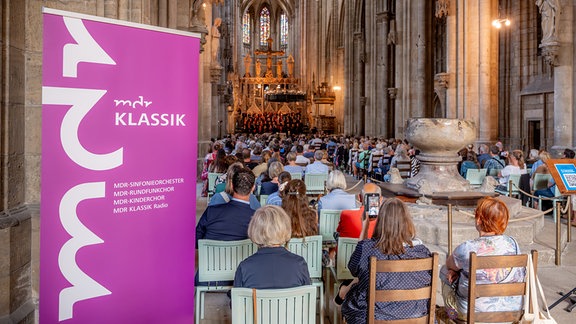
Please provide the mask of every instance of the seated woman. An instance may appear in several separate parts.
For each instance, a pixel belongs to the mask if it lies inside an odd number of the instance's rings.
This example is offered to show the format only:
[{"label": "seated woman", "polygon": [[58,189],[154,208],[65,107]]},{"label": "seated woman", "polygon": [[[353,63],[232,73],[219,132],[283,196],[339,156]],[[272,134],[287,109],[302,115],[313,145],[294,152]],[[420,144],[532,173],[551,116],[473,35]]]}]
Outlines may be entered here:
[{"label": "seated woman", "polygon": [[302,257],[288,251],[285,247],[286,243],[291,239],[291,229],[290,218],[279,206],[267,205],[257,210],[250,221],[248,229],[248,236],[259,247],[257,252],[240,263],[236,271],[234,281],[234,287],[240,287],[262,289],[274,289],[289,288],[311,284],[307,263]]},{"label": "seated woman", "polygon": [[[509,212],[507,206],[499,199],[488,197],[479,201],[475,213],[476,227],[481,237],[461,243],[447,259],[440,272],[440,278],[442,282],[442,293],[448,317],[454,320],[456,319],[465,320],[467,316],[469,265],[470,252],[476,252],[477,256],[494,255],[515,255],[520,253],[519,247],[516,241],[511,237],[503,234],[507,226],[509,218]],[[525,273],[524,268],[512,268],[510,269],[483,269],[477,271],[477,283],[489,283],[520,282],[524,281]],[[514,311],[522,308],[522,296],[511,296],[507,297],[486,297],[476,299],[476,311]]]},{"label": "seated woman", "polygon": [[279,174],[278,179],[279,187],[278,185],[278,190],[269,195],[266,201],[266,205],[270,205],[269,204],[278,206],[282,206],[282,197],[281,195],[283,190],[287,184],[291,180],[291,173],[284,171]]},{"label": "seated woman", "polygon": [[[213,206],[228,203],[232,198],[233,193],[232,184],[232,179],[234,174],[239,170],[244,168],[244,165],[240,162],[236,162],[229,166],[226,175],[226,181],[225,190],[216,194],[212,196],[207,206]],[[259,201],[254,194],[250,194],[250,207],[254,210],[258,209],[261,206]]]},{"label": "seated woman", "polygon": [[329,193],[319,199],[318,208],[318,215],[322,209],[337,210],[346,210],[359,208],[357,207],[355,196],[344,191],[347,186],[346,179],[343,173],[337,169],[329,173],[326,183],[326,189]]},{"label": "seated woman", "polygon": [[296,162],[297,154],[294,152],[290,152],[286,155],[286,159],[287,163],[284,167],[284,171],[286,171],[292,173],[300,173],[302,177],[304,172],[304,168],[303,167],[296,164]]},{"label": "seated woman", "polygon": [[303,237],[317,235],[318,231],[318,220],[316,212],[311,208],[309,206],[308,199],[306,195],[306,186],[303,180],[296,179],[288,182],[282,193],[282,207],[291,218],[292,230],[292,237]]},{"label": "seated woman", "polygon": [[507,188],[508,181],[511,174],[523,174],[527,173],[527,171],[524,159],[524,153],[520,150],[513,150],[508,156],[508,164],[504,168],[499,171],[499,181],[501,185]]},{"label": "seated woman", "polygon": [[463,160],[460,169],[460,173],[462,177],[466,178],[468,168],[469,169],[480,169],[480,165],[477,160],[477,156],[475,152],[473,151],[468,151],[465,157],[465,160]]},{"label": "seated woman", "polygon": [[[369,224],[369,218],[363,215],[363,226],[359,242],[348,263],[348,267],[355,278],[349,285],[342,285],[336,298],[336,303],[341,303],[343,298],[342,313],[348,324],[361,323],[366,323],[367,317],[367,293],[369,282],[369,264],[371,256],[376,256],[378,260],[392,260],[425,258],[431,255],[428,249],[420,240],[415,238],[415,230],[411,216],[406,205],[400,200],[396,198],[387,199],[380,209],[372,238],[365,239]],[[429,312],[427,300],[380,303],[376,309],[376,320],[389,320],[406,319],[424,316]],[[411,288],[415,289],[430,286],[432,278],[429,271],[407,273],[388,273],[378,278],[378,289],[394,290]]]},{"label": "seated woman", "polygon": [[278,184],[279,186],[278,178],[279,174],[283,171],[283,166],[281,162],[276,161],[271,163],[267,171],[268,173],[268,177],[271,181],[262,182],[260,191],[260,195],[269,195],[277,191],[278,191]]}]

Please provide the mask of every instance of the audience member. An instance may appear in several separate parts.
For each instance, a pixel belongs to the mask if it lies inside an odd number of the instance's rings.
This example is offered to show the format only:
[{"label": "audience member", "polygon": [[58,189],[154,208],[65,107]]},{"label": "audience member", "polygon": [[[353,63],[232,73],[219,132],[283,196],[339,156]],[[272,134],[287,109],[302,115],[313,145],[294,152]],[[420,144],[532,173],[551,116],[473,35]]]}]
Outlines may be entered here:
[{"label": "audience member", "polygon": [[310,163],[310,159],[303,156],[304,149],[302,145],[297,145],[296,148],[296,154],[297,154],[295,162],[300,165],[307,165]]},{"label": "audience member", "polygon": [[269,205],[261,208],[254,214],[248,228],[248,235],[253,242],[258,245],[258,251],[241,262],[237,267],[234,280],[234,287],[240,287],[260,289],[274,289],[289,288],[311,284],[311,281],[306,261],[300,256],[292,253],[285,248],[286,243],[291,239],[291,225],[289,216],[278,206]]},{"label": "audience member", "polygon": [[288,182],[282,193],[282,207],[291,218],[292,230],[292,237],[304,237],[318,234],[318,220],[316,212],[311,208],[309,206],[308,199],[306,195],[306,187],[304,181],[297,179]]},{"label": "audience member", "polygon": [[[336,230],[339,237],[357,238],[360,235],[362,227],[364,215],[365,213],[363,204],[361,204],[360,209],[348,209],[341,212],[339,224]],[[381,189],[379,186],[373,183],[366,183],[363,188],[359,196],[359,201],[363,203],[365,194],[370,193],[376,193],[380,195],[380,205],[382,204],[383,200]],[[368,232],[366,238],[370,238],[372,237],[377,218],[370,218]]]},{"label": "audience member", "polygon": [[[475,252],[478,256],[495,255],[512,255],[521,254],[518,244],[513,237],[504,235],[509,219],[509,212],[507,207],[500,199],[490,197],[480,200],[475,211],[476,227],[481,237],[461,243],[446,260],[446,265],[441,268],[442,293],[447,314],[451,319],[465,321],[467,316],[469,265],[469,258],[470,252]],[[525,277],[525,268],[509,268],[507,269],[485,269],[477,270],[477,284],[523,282]],[[489,297],[477,298],[475,302],[477,311],[514,311],[522,309],[522,296],[510,296],[506,297]]]},{"label": "audience member", "polygon": [[303,176],[304,171],[303,167],[296,164],[296,160],[297,156],[295,152],[289,152],[286,156],[286,160],[288,164],[284,166],[284,170],[291,173],[299,173]]},{"label": "audience member", "polygon": [[315,159],[314,163],[310,164],[306,166],[305,173],[306,175],[311,174],[328,174],[329,170],[329,167],[323,163],[321,161],[323,157],[324,153],[322,150],[317,150],[314,154],[314,159]]},{"label": "audience member", "polygon": [[527,172],[524,159],[524,153],[520,150],[513,150],[508,156],[508,165],[499,171],[499,181],[501,185],[507,185],[509,178],[511,174],[524,174]]},{"label": "audience member", "polygon": [[[349,261],[348,267],[355,278],[350,284],[345,283],[341,286],[335,299],[337,304],[342,303],[342,314],[348,324],[366,323],[369,277],[369,266],[370,258],[375,255],[378,260],[390,260],[423,258],[431,256],[430,252],[415,235],[415,229],[407,206],[400,200],[396,198],[391,198],[386,200],[380,209],[373,237],[366,240],[369,221],[368,217],[364,217],[362,231],[360,235],[358,244]],[[379,303],[375,314],[376,320],[392,320],[416,318],[428,314],[428,300],[423,300]],[[386,290],[409,289],[415,289],[430,286],[432,278],[429,271],[384,273],[377,283],[377,288]]]},{"label": "audience member", "polygon": [[287,184],[291,179],[292,181],[291,174],[291,173],[284,171],[279,174],[278,179],[279,184],[278,189],[276,192],[274,192],[268,196],[266,203],[268,205],[273,205],[282,206],[282,193]]},{"label": "audience member", "polygon": [[466,178],[468,168],[469,169],[480,169],[480,165],[477,159],[476,153],[473,151],[468,151],[465,157],[465,159],[462,163],[460,169],[460,175],[465,178]]},{"label": "audience member", "polygon": [[279,186],[278,178],[279,174],[283,171],[283,166],[281,162],[276,161],[271,163],[267,171],[270,181],[262,182],[260,191],[260,195],[269,195],[273,193],[278,191],[278,184]]},{"label": "audience member", "polygon": [[[208,206],[214,206],[227,203],[232,200],[234,193],[233,187],[232,183],[233,175],[240,170],[245,168],[241,162],[236,162],[229,166],[228,170],[225,175],[225,187],[223,192],[220,192],[211,197]],[[253,210],[259,209],[261,205],[259,201],[255,195],[251,193],[249,198],[250,206]]]},{"label": "audience member", "polygon": [[254,211],[250,206],[250,195],[254,188],[255,179],[253,173],[248,168],[243,168],[234,173],[232,177],[232,185],[233,193],[232,198],[228,203],[210,206],[208,206],[202,215],[196,227],[196,245],[199,239],[208,239],[226,241],[242,240],[247,238],[247,228]]},{"label": "audience member", "polygon": [[489,153],[491,157],[484,162],[484,164],[483,168],[487,169],[487,175],[491,175],[493,174],[493,170],[497,170],[498,172],[494,173],[496,175],[500,170],[504,168],[506,164],[504,160],[501,158],[499,154],[500,150],[498,146],[494,145],[490,147],[490,151]]},{"label": "audience member", "polygon": [[353,194],[350,194],[344,191],[347,186],[345,175],[340,170],[335,170],[329,173],[326,183],[326,189],[328,193],[319,199],[318,206],[318,213],[319,215],[322,209],[335,210],[353,209],[357,208],[356,200]]}]

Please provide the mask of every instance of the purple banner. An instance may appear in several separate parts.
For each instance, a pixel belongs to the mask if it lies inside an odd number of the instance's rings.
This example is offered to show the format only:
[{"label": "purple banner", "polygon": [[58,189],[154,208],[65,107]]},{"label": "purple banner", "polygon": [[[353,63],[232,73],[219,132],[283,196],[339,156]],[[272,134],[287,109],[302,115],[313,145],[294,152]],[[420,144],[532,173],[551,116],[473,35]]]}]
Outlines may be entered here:
[{"label": "purple banner", "polygon": [[199,39],[193,34],[53,10],[44,9],[44,29],[42,111],[42,163],[40,273],[40,323],[193,323],[194,283],[195,188],[196,170]]}]

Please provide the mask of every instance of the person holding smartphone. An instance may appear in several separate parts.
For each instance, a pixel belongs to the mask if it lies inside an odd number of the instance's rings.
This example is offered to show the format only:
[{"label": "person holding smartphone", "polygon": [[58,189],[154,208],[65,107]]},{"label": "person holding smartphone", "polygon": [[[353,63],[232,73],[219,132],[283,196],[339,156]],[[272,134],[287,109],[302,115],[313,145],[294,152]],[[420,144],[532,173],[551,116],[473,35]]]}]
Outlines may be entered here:
[{"label": "person holding smartphone", "polygon": [[359,197],[359,199],[362,204],[360,208],[352,210],[343,210],[341,214],[339,223],[337,229],[337,236],[342,237],[348,237],[355,238],[359,237],[362,227],[362,222],[367,213],[372,212],[372,214],[367,216],[370,218],[367,237],[371,237],[376,223],[375,221],[377,217],[379,209],[383,201],[380,187],[373,183],[366,183]]}]

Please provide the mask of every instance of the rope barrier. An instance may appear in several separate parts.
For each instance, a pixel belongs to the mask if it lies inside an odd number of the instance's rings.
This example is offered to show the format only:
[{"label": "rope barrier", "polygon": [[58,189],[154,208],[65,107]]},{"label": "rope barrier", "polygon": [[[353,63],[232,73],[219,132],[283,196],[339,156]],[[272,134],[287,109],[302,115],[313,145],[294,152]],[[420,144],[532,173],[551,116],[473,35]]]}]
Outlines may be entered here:
[{"label": "rope barrier", "polygon": [[349,192],[356,188],[359,184],[363,182],[363,180],[359,180],[355,185],[350,188],[349,188],[344,191]]}]

